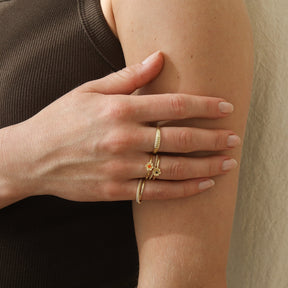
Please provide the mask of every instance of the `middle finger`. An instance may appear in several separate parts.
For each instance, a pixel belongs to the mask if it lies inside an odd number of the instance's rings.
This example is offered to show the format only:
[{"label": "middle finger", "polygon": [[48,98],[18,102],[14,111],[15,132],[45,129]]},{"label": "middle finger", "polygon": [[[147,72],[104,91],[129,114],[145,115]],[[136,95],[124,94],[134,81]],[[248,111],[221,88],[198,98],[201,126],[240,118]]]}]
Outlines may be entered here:
[{"label": "middle finger", "polygon": [[[240,145],[241,141],[240,137],[231,131],[218,129],[205,129],[190,127],[160,127],[161,139],[159,152],[178,153],[187,153],[199,151],[221,151],[230,149]],[[138,151],[152,152],[153,150],[156,132],[156,127],[142,127],[134,134],[134,138],[137,143],[135,143]]]}]

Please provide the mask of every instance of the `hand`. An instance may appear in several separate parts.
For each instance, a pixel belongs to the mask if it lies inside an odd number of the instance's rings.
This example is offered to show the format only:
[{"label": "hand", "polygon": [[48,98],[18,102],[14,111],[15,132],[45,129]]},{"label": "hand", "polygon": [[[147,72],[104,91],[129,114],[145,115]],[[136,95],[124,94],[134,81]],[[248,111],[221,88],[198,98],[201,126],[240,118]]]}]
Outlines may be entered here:
[{"label": "hand", "polygon": [[[163,65],[163,56],[158,51],[142,64],[137,64],[101,79],[86,83],[63,96],[48,106],[33,117],[17,125],[9,127],[4,142],[6,161],[5,176],[13,190],[27,191],[26,195],[48,194],[76,201],[101,201],[134,200],[139,177],[143,178],[146,172],[145,165],[149,160],[153,147],[156,129],[147,124],[162,120],[173,120],[191,118],[224,118],[232,112],[232,105],[219,98],[176,94],[146,95],[142,96],[130,95],[134,90],[143,86],[155,78],[160,72]],[[222,167],[225,160],[229,160],[228,156],[214,156],[202,158],[190,158],[165,155],[161,156],[161,174],[157,181],[150,181],[146,184],[143,199],[163,199],[189,196],[209,188],[201,183],[209,177],[225,173]],[[209,130],[187,127],[162,127],[160,152],[168,152],[186,153],[196,151],[217,151],[229,149],[239,144],[239,139],[231,130]],[[226,162],[226,168],[233,168],[236,164],[232,161]],[[234,134],[229,143],[227,138]],[[213,180],[207,183],[213,184]]]}]

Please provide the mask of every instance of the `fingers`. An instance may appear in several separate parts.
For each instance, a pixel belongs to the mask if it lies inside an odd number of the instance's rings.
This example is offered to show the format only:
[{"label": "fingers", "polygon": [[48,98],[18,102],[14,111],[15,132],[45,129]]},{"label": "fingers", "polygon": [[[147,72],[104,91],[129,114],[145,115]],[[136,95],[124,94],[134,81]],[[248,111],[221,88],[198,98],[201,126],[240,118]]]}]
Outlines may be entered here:
[{"label": "fingers", "polygon": [[[160,131],[161,131],[161,139],[160,152],[186,153],[200,151],[221,151],[230,149],[238,146],[241,144],[241,140],[239,136],[235,135],[232,131],[216,129],[205,129],[185,127],[177,128],[179,127],[162,127]],[[153,142],[153,137],[151,139]]]},{"label": "fingers", "polygon": [[233,105],[220,98],[201,96],[182,94],[155,94],[155,95],[133,96],[128,96],[133,98],[133,108],[131,111],[133,114],[129,116],[139,122],[152,122],[166,120],[173,120],[195,118],[208,118],[212,119],[224,117],[232,113],[234,109]]},{"label": "fingers", "polygon": [[[201,179],[203,180],[198,180],[176,181],[178,182],[172,181],[146,181],[145,186],[144,192],[142,196],[142,200],[150,200],[157,199],[161,200],[177,198],[182,198],[191,196],[201,192],[207,189],[201,189],[201,184],[207,181],[209,179]],[[216,183],[212,180],[210,180],[211,185],[210,187],[206,185],[207,188],[211,188]]]},{"label": "fingers", "polygon": [[[145,183],[144,192],[142,196],[142,200],[162,200],[180,198],[189,197],[204,191],[214,186],[215,182],[211,179],[194,179],[196,180],[176,181],[146,181]],[[136,192],[139,180],[132,180],[130,181],[121,183],[111,187],[109,191],[109,198],[113,199],[122,200],[128,200],[126,199],[135,200],[136,198]]]},{"label": "fingers", "polygon": [[82,88],[90,92],[94,92],[104,94],[130,94],[136,90],[136,89],[140,88],[151,81],[158,76],[161,70],[164,63],[164,58],[160,51],[157,51],[141,63],[136,64],[125,68],[115,73],[113,73],[103,78],[93,81],[88,82],[82,85]]},{"label": "fingers", "polygon": [[[186,157],[160,156],[160,164],[161,174],[156,179],[163,180],[184,180],[196,178],[210,177],[225,174],[238,166],[237,161],[226,156],[222,155],[220,156],[215,156],[196,158]],[[128,168],[124,170],[129,171],[125,176],[131,179],[136,178],[142,178],[146,176],[147,172],[145,165],[150,159],[148,155],[145,159],[138,157],[138,159],[126,164]]]},{"label": "fingers", "polygon": [[[146,180],[142,200],[159,200],[188,197],[206,190],[214,186],[215,181],[208,177],[226,173],[237,166],[236,160],[228,158],[227,156],[217,156],[202,158],[197,158],[171,157],[161,156],[161,164],[160,162],[161,174],[155,181],[150,180]],[[139,179],[144,178],[146,174],[143,163],[131,162],[129,164],[133,163],[137,165],[126,165],[125,171],[127,171],[126,176],[135,175],[138,179],[132,179],[128,181],[124,181],[119,178],[120,182],[109,182],[105,188],[105,197],[107,201],[126,200],[134,200],[135,198]],[[123,162],[122,164],[121,170],[123,178]]]},{"label": "fingers", "polygon": [[[237,161],[226,156],[222,155],[216,156],[197,158],[174,157],[164,156],[160,156],[160,163],[161,175],[154,181],[150,180],[146,180],[142,200],[153,200],[180,198],[191,196],[211,188],[216,182],[209,177],[225,174],[238,166]],[[126,159],[125,163],[121,161],[117,164],[115,161],[109,169],[110,173],[114,175],[113,180],[106,184],[105,191],[105,197],[106,201],[131,200],[135,199],[136,192],[139,179],[145,178],[147,171],[145,165],[150,160],[148,154],[146,159],[142,159],[141,157],[137,157]],[[127,181],[123,179],[123,171],[126,171],[125,178],[132,178]]]},{"label": "fingers", "polygon": [[[180,153],[187,153],[199,151],[219,151],[231,149],[241,144],[241,139],[231,131],[227,130],[214,129],[203,129],[191,127],[160,127],[161,135],[161,140],[159,152]],[[137,148],[138,151],[152,152],[155,139],[156,128],[152,127],[142,127],[137,129],[134,134],[130,136],[129,144]]]},{"label": "fingers", "polygon": [[[237,161],[227,156],[223,155],[204,157],[181,157],[160,155],[160,160],[159,167],[161,170],[161,174],[156,178],[160,180],[183,180],[215,176],[225,174],[231,170],[236,168],[238,165]],[[150,160],[150,154],[144,155],[139,153],[139,155],[132,157],[121,158],[115,159],[106,165],[105,169],[109,172],[109,176],[115,181],[140,178],[146,177],[147,173],[146,165]],[[152,161],[153,165],[155,165],[155,156]]]}]

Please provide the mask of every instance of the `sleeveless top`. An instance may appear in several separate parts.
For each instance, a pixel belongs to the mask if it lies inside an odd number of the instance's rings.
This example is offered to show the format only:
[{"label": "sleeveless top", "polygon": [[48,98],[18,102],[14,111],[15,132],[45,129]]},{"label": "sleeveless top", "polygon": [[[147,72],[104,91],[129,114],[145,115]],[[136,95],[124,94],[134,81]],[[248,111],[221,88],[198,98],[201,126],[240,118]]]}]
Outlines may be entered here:
[{"label": "sleeveless top", "polygon": [[[36,196],[25,199],[0,210],[0,288],[32,288],[69,287],[130,288],[137,286],[138,268],[138,256],[130,201],[114,202],[79,203],[51,196]],[[102,77],[125,66],[124,57],[120,43],[109,28],[100,6],[100,0],[1,0],[0,8],[0,128],[18,123],[30,117],[55,100],[82,83]]]}]

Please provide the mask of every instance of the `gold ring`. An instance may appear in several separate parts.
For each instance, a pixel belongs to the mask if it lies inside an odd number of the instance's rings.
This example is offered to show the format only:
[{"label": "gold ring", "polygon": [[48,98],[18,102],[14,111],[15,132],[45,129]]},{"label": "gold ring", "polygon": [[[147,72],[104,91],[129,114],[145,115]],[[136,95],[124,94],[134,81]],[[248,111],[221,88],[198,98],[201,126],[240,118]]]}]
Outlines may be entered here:
[{"label": "gold ring", "polygon": [[141,204],[142,200],[142,197],[145,185],[146,179],[139,179],[138,185],[137,187],[136,198],[136,202],[139,204]]},{"label": "gold ring", "polygon": [[158,125],[156,128],[156,134],[155,138],[154,145],[153,153],[155,154],[159,151],[161,139],[160,127]]},{"label": "gold ring", "polygon": [[156,154],[156,157],[153,170],[149,177],[149,180],[154,180],[159,176],[161,175],[161,170],[159,166],[160,166],[160,158],[158,154]]},{"label": "gold ring", "polygon": [[151,155],[150,161],[145,164],[145,167],[147,172],[145,177],[146,181],[150,176],[150,175],[153,170],[154,166],[153,161],[153,155]]}]

